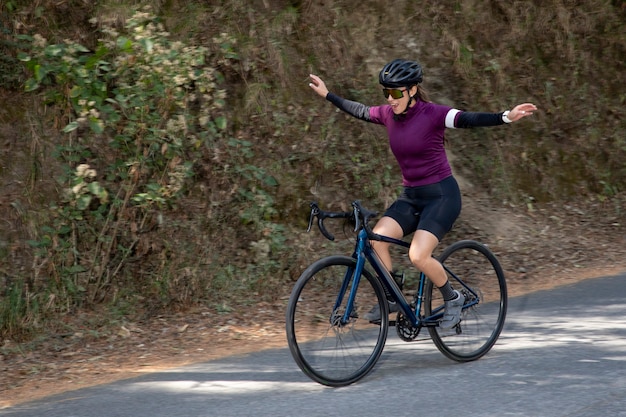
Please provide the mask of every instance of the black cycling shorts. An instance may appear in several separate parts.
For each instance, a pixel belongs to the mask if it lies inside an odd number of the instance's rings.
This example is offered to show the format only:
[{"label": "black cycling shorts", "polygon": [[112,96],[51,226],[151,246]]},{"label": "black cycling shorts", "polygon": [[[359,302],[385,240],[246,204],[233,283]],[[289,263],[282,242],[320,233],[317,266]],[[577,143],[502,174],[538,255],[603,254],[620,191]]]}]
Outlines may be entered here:
[{"label": "black cycling shorts", "polygon": [[399,223],[405,236],[409,235],[417,230],[425,230],[435,235],[441,241],[445,234],[450,231],[461,211],[461,196],[458,184],[454,177],[451,176],[437,183],[423,186],[411,187],[405,187],[401,195],[386,211],[384,215],[392,218]]}]

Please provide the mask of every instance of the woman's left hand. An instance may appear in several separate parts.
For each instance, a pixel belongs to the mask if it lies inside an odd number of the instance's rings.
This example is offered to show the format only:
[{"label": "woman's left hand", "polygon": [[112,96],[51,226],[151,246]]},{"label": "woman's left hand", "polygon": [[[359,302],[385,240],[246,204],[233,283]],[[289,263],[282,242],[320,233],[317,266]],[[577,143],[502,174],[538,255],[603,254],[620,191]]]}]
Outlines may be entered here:
[{"label": "woman's left hand", "polygon": [[510,111],[507,117],[513,122],[519,120],[524,117],[530,116],[538,109],[534,104],[530,103],[524,103],[516,106]]}]

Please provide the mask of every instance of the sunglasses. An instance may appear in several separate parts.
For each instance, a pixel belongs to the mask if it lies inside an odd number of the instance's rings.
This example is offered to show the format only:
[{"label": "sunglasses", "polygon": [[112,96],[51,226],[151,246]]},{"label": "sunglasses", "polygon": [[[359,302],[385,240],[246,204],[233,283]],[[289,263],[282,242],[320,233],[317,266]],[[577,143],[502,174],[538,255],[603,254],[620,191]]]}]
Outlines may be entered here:
[{"label": "sunglasses", "polygon": [[408,90],[404,89],[402,90],[400,89],[392,89],[384,88],[383,91],[384,97],[387,98],[390,96],[394,99],[399,99],[403,97],[404,96],[404,92]]}]

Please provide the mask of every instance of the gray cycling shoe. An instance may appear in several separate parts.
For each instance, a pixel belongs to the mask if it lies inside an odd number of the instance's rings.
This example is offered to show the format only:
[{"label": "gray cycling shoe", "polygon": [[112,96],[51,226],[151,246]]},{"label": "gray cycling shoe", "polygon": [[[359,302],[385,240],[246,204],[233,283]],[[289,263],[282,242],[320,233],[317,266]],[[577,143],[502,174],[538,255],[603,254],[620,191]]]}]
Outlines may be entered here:
[{"label": "gray cycling shoe", "polygon": [[457,294],[457,298],[444,302],[445,311],[444,315],[439,325],[440,328],[445,329],[450,329],[457,325],[460,321],[462,308],[464,304],[465,300],[465,296],[457,291],[453,291]]},{"label": "gray cycling shoe", "polygon": [[[372,322],[381,321],[381,313],[379,305],[377,304],[368,312],[363,315],[363,319]],[[390,313],[394,313],[400,311],[396,302],[388,302],[389,310]]]}]

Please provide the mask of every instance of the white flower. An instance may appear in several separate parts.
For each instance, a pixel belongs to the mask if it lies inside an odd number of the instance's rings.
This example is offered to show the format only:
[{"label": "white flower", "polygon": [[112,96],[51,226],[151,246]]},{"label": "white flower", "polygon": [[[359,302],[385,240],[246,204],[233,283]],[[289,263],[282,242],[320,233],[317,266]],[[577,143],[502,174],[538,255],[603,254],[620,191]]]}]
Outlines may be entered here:
[{"label": "white flower", "polygon": [[45,38],[39,34],[36,34],[32,37],[34,38],[33,41],[34,46],[44,48],[47,42],[46,38]]},{"label": "white flower", "polygon": [[81,164],[77,166],[76,171],[76,176],[80,178],[92,178],[96,177],[97,173],[95,170],[90,168],[90,165],[86,164]]},{"label": "white flower", "polygon": [[72,188],[72,192],[77,195],[79,194],[81,190],[85,185],[85,183],[81,182],[78,184],[77,184],[73,187]]},{"label": "white flower", "polygon": [[81,164],[77,166],[76,171],[76,175],[79,177],[83,177],[85,172],[91,167],[87,164]]}]

